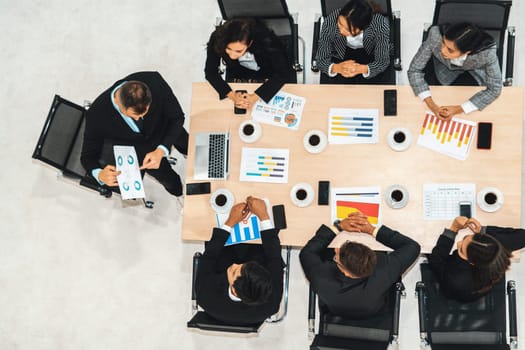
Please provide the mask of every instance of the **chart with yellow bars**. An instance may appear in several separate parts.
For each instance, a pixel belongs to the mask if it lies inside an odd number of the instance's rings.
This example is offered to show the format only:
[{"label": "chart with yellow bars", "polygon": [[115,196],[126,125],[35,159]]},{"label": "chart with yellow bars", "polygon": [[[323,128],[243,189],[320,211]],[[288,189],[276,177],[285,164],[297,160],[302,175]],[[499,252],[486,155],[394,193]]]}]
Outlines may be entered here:
[{"label": "chart with yellow bars", "polygon": [[427,112],[423,120],[417,143],[422,146],[457,159],[464,160],[467,158],[469,150],[475,135],[476,129],[476,123],[472,121],[457,118],[453,118],[449,120],[440,120],[432,112]]},{"label": "chart with yellow bars", "polygon": [[279,183],[288,183],[289,149],[252,148],[244,147],[242,149],[240,176],[240,181],[260,182]]}]

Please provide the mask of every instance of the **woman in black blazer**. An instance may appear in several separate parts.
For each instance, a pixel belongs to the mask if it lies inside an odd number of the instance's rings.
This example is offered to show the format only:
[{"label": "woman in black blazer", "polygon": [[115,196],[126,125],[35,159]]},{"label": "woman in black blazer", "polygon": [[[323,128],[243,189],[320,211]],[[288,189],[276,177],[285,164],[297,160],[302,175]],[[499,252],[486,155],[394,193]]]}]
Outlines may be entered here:
[{"label": "woman in black blazer", "polygon": [[384,72],[390,65],[390,47],[389,35],[390,31],[388,18],[376,12],[366,0],[350,0],[343,8],[337,9],[327,16],[323,24],[319,40],[317,55],[318,64],[322,73],[320,80],[321,84],[367,84],[380,83],[385,80]]},{"label": "woman in black blazer", "polygon": [[[450,228],[444,230],[428,258],[429,263],[439,282],[441,291],[449,298],[467,302],[475,300],[486,294],[503,278],[510,265],[511,252],[525,247],[525,230],[492,226],[482,226],[475,218],[460,217],[455,218]],[[468,228],[475,233],[467,235],[457,243],[457,250],[450,254],[457,232],[464,228]]]},{"label": "woman in black blazer", "polygon": [[[230,20],[218,26],[211,36],[207,46],[207,56],[205,68],[205,77],[219,94],[220,99],[228,98],[232,100],[235,106],[239,108],[250,108],[260,98],[267,102],[278,92],[285,83],[296,83],[296,77],[284,46],[276,35],[262,23],[250,18],[240,18]],[[227,82],[264,83],[252,93],[235,93]],[[226,63],[226,82],[218,71],[221,59]]]}]

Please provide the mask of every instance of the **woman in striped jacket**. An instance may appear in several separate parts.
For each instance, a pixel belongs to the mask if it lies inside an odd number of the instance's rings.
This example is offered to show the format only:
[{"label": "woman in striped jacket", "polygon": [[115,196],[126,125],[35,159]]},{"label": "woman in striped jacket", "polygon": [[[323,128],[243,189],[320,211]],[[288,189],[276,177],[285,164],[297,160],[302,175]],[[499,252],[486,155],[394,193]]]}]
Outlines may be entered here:
[{"label": "woman in striped jacket", "polygon": [[327,16],[323,24],[319,40],[318,49],[316,58],[321,71],[321,84],[368,84],[385,82],[385,72],[390,64],[390,47],[389,35],[390,31],[388,18],[376,12],[366,0],[350,0],[343,8],[337,9]]}]

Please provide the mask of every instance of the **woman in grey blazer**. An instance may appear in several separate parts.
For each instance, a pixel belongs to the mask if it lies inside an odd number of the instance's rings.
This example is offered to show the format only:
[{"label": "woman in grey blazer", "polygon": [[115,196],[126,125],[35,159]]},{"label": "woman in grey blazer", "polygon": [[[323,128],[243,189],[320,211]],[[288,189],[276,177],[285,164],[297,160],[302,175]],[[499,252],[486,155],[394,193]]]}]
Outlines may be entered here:
[{"label": "woman in grey blazer", "polygon": [[[443,28],[435,26],[429,29],[428,38],[421,46],[411,62],[408,72],[409,81],[414,93],[420,97],[431,111],[439,118],[446,119],[458,114],[481,110],[491,103],[501,94],[502,80],[501,72],[496,51],[497,47],[492,37],[472,24],[468,23],[456,23]],[[474,94],[471,98],[460,105],[440,105],[435,103],[431,95],[428,84],[435,85],[455,85],[469,79],[475,84],[487,86],[484,90]]]},{"label": "woman in grey blazer", "polygon": [[335,10],[327,16],[323,24],[319,40],[318,49],[316,57],[321,71],[321,84],[351,84],[360,83],[364,84],[379,83],[384,80],[383,73],[390,65],[390,58],[389,23],[387,18],[379,13],[375,13],[371,5],[365,0],[350,0],[344,7]]}]

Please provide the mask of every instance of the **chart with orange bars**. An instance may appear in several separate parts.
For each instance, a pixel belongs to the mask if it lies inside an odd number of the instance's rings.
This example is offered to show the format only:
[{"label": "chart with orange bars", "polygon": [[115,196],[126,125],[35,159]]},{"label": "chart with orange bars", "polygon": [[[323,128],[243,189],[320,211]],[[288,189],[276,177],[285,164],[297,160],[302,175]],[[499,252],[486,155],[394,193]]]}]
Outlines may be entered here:
[{"label": "chart with orange bars", "polygon": [[331,215],[332,222],[337,219],[342,220],[348,216],[348,214],[355,212],[360,212],[366,215],[370,224],[375,226],[381,223],[380,207],[381,199],[380,187],[352,187],[348,188],[333,188],[331,191]]},{"label": "chart with orange bars", "polygon": [[469,150],[475,135],[476,129],[476,123],[472,121],[456,118],[447,121],[439,120],[432,112],[427,112],[424,118],[417,143],[422,146],[457,159],[464,160],[467,158]]}]

